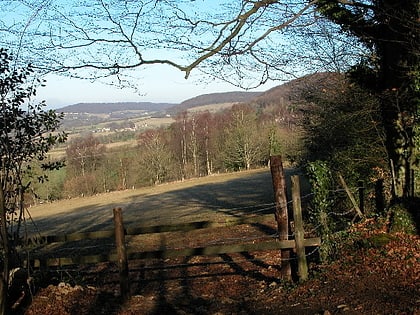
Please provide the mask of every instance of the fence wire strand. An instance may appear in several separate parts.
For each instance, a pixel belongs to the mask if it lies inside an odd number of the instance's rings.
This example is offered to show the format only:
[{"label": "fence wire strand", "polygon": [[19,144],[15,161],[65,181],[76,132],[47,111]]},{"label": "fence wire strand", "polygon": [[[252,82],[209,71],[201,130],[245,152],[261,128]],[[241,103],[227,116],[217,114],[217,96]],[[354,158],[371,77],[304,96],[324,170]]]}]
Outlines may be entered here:
[{"label": "fence wire strand", "polygon": [[[206,205],[206,209],[213,210],[220,214],[226,215],[238,220],[238,224],[251,225],[255,224],[248,221],[241,223],[241,218],[247,219],[269,214],[273,215],[273,219],[271,228],[275,228],[274,214],[277,204],[273,202],[249,205],[237,207],[226,207],[214,205],[212,206]],[[260,235],[244,236],[235,236],[216,239],[200,243],[201,247],[225,245],[230,245],[240,243],[254,243],[264,241],[270,239],[278,239],[279,233],[269,233],[259,230]],[[171,264],[169,259],[169,264],[142,267],[137,270],[150,270],[178,268],[187,268],[199,265],[226,264],[234,263],[243,264],[248,263],[261,262],[262,258],[250,258],[238,259],[238,256],[234,256],[231,261]],[[108,243],[102,242],[99,244],[83,244],[83,252],[95,252],[110,253],[115,252],[115,244],[113,240]],[[58,254],[65,253],[71,257],[78,257],[80,254],[80,246],[75,245],[68,247],[56,248],[53,250],[54,254],[48,254],[48,252],[38,252],[46,258],[53,257]],[[318,235],[322,229],[322,224],[320,223],[314,226],[305,224],[305,235]],[[344,217],[356,212],[355,208],[350,208],[346,211],[328,211],[327,215],[331,217]],[[315,195],[312,192],[299,197],[299,201],[308,205]],[[32,217],[28,209],[27,211],[31,224],[34,226],[36,235],[41,237],[41,231]],[[333,198],[339,196],[346,192],[343,188],[329,191],[329,195]],[[282,258],[280,254],[275,258],[278,261],[294,261],[298,259],[291,249],[292,255],[288,258]],[[305,254],[308,259],[319,253],[319,246],[313,246],[315,247]],[[165,221],[174,221],[180,218],[175,212],[172,216],[165,217]],[[289,200],[285,205],[280,206],[291,208],[294,201]],[[292,240],[295,236],[293,228],[287,238]],[[170,245],[162,249],[180,249],[175,245]],[[223,225],[227,221],[218,219],[213,222]],[[57,269],[65,272],[70,269],[59,267]],[[357,191],[360,187],[352,188],[352,192]],[[190,247],[181,247],[182,250]],[[128,247],[130,242],[126,240]],[[308,211],[308,207],[304,208]],[[157,258],[158,260],[163,258]]]}]

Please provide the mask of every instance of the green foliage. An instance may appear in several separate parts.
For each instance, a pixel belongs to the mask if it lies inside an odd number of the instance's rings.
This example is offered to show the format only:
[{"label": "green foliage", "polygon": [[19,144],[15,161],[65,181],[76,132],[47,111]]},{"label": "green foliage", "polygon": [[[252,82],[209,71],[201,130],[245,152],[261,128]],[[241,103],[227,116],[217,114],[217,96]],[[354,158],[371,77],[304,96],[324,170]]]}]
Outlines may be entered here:
[{"label": "green foliage", "polygon": [[[33,71],[31,66],[21,69],[13,69],[12,64],[13,59],[5,49],[0,49],[0,149],[2,153],[2,158],[0,162],[1,180],[1,187],[6,197],[4,206],[9,214],[21,210],[16,196],[23,194],[29,189],[34,172],[32,172],[32,161],[38,161],[42,171],[58,169],[63,165],[60,161],[53,161],[46,159],[46,154],[53,146],[66,140],[66,133],[57,132],[62,116],[53,110],[44,110],[45,102],[34,104],[31,100],[36,94],[35,88],[30,80]],[[45,179],[42,173],[35,176],[41,181]]]},{"label": "green foliage", "polygon": [[381,113],[382,128],[386,130],[383,142],[387,152],[386,156],[394,165],[394,179],[393,199],[406,198],[411,196],[412,188],[412,182],[406,174],[411,174],[412,170],[416,168],[418,163],[414,139],[415,135],[414,129],[418,121],[420,98],[419,83],[419,73],[420,55],[418,50],[420,35],[420,29],[414,21],[418,21],[419,13],[419,5],[417,0],[411,0],[399,2],[392,1],[370,2],[374,5],[367,5],[365,11],[357,8],[358,4],[352,3],[343,4],[338,1],[322,0],[315,4],[320,13],[349,33],[354,36],[371,50],[371,54],[368,59],[364,59],[357,68],[353,69],[352,76],[362,87],[368,89],[376,95],[380,96],[379,106]]},{"label": "green foliage", "polygon": [[[51,110],[44,110],[45,102],[34,104],[31,99],[36,93],[35,88],[31,83],[30,77],[33,72],[31,66],[21,69],[15,69],[12,64],[13,59],[5,49],[0,49],[0,150],[1,154],[0,165],[0,226],[2,257],[1,255],[2,274],[0,278],[0,313],[4,315],[7,296],[7,286],[10,269],[18,266],[18,260],[16,256],[16,248],[20,242],[21,227],[24,219],[25,193],[31,187],[32,162],[38,160],[42,170],[58,169],[63,165],[59,162],[46,160],[46,153],[56,144],[65,141],[66,137],[65,133],[57,132],[62,116]],[[45,176],[40,175],[39,180],[45,180]]]},{"label": "green foliage", "polygon": [[[420,124],[419,117],[418,117],[414,127],[414,135],[415,155],[415,159],[418,163],[420,160]],[[420,196],[420,168],[418,164],[414,169],[414,183],[415,181],[414,192],[415,196]],[[418,106],[420,112],[420,99],[417,101],[419,102]],[[419,91],[420,89],[420,79],[419,81]]]},{"label": "green foliage", "polygon": [[[39,177],[46,174],[46,178],[40,181],[32,181],[32,190],[34,193],[34,198],[38,200],[44,200],[51,201],[58,200],[62,198],[63,191],[63,187],[66,177],[66,168],[64,167],[58,169],[43,171],[39,164],[40,163],[33,163],[32,167],[32,172],[31,176],[34,177],[34,176]],[[28,181],[31,179],[28,177]]]},{"label": "green foliage", "polygon": [[269,140],[270,156],[274,156],[279,155],[282,153],[282,147],[279,138],[278,131],[274,126],[270,128],[269,133]]},{"label": "green foliage", "polygon": [[307,170],[312,188],[313,198],[313,204],[317,206],[318,211],[327,212],[330,208],[332,206],[332,202],[330,196],[330,192],[332,189],[332,176],[328,166],[324,161],[317,161],[308,163]]},{"label": "green foliage", "polygon": [[131,140],[134,140],[136,137],[136,132],[134,131],[120,131],[118,132],[114,132],[108,135],[104,136],[98,136],[98,139],[101,144],[114,143],[119,142],[123,142]]},{"label": "green foliage", "polygon": [[400,204],[395,204],[389,209],[390,219],[390,232],[393,233],[400,232],[414,235],[417,233],[416,229],[416,225],[412,215],[404,205]]},{"label": "green foliage", "polygon": [[316,161],[308,164],[307,171],[311,185],[313,194],[312,207],[309,211],[309,217],[311,222],[315,225],[320,225],[320,234],[322,238],[321,259],[325,260],[330,256],[331,246],[332,246],[330,238],[333,230],[333,223],[329,215],[333,203],[330,194],[333,183],[331,173],[326,163],[322,161]]},{"label": "green foliage", "polygon": [[308,103],[305,107],[303,123],[306,154],[304,158],[309,161],[321,160],[328,161],[328,164],[345,177],[349,185],[355,185],[358,180],[372,177],[374,167],[387,168],[387,158],[384,143],[384,132],[380,122],[380,114],[377,99],[364,90],[342,77],[337,76],[329,81],[327,86],[309,89],[305,91],[305,98]]},{"label": "green foliage", "polygon": [[[303,156],[303,163],[320,160],[326,163],[333,174],[340,173],[345,179],[348,187],[357,187],[360,180],[364,182],[367,189],[374,189],[376,180],[386,178],[388,167],[388,160],[385,145],[385,133],[380,120],[381,114],[378,105],[378,99],[371,94],[343,76],[336,75],[323,85],[316,87],[309,87],[303,92],[307,103],[304,107],[303,123],[305,152]],[[347,198],[335,199],[336,212],[343,212],[349,207]],[[375,205],[372,198],[372,202],[365,202],[365,208],[366,212],[373,211]],[[345,224],[344,220],[338,224]]]}]

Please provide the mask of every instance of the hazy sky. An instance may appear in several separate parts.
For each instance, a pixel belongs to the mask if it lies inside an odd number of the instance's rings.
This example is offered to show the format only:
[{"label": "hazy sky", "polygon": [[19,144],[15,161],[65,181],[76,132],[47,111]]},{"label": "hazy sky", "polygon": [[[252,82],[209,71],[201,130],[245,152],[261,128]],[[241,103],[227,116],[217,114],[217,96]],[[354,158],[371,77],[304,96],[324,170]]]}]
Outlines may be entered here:
[{"label": "hazy sky", "polygon": [[[21,63],[31,63],[43,73],[57,73],[62,69],[68,69],[67,74],[81,77],[117,79],[114,73],[109,71],[115,64],[121,78],[128,72],[130,83],[136,87],[136,91],[111,85],[66,77],[59,77],[55,74],[46,76],[46,87],[38,89],[38,99],[46,101],[49,107],[56,108],[82,102],[118,102],[133,101],[178,103],[198,95],[218,92],[239,91],[238,87],[210,77],[223,77],[244,86],[253,86],[270,78],[285,80],[310,72],[327,69],[331,64],[336,65],[336,54],[332,54],[334,62],[322,61],[321,54],[331,55],[329,49],[319,44],[315,37],[307,46],[308,38],[305,31],[300,35],[296,28],[292,40],[283,32],[271,25],[288,25],[291,12],[298,12],[307,1],[289,0],[266,8],[250,20],[230,45],[223,46],[224,40],[235,28],[236,15],[244,2],[239,0],[219,0],[129,1],[92,0],[84,2],[65,0],[17,0],[13,1],[0,1],[0,45],[9,49]],[[169,60],[183,66],[189,65],[208,50],[218,47],[222,47],[217,55],[208,58],[192,71],[188,79],[184,78],[184,73],[172,67],[163,65],[161,61]],[[264,91],[283,82],[269,81],[253,91]],[[232,49],[245,52],[227,58]],[[156,64],[138,66],[139,60],[152,62]],[[309,10],[306,18],[312,21],[313,16]],[[333,47],[334,51],[341,53],[341,47]],[[251,1],[244,11],[252,8]],[[188,21],[202,21],[195,25]],[[208,74],[201,74],[200,69]],[[305,20],[298,22],[306,24]]]},{"label": "hazy sky", "polygon": [[[218,92],[237,91],[241,89],[228,83],[205,77],[197,69],[193,71],[188,79],[184,79],[185,73],[169,66],[161,65],[153,65],[146,67],[140,67],[134,71],[134,78],[130,83],[136,86],[137,91],[127,88],[120,88],[115,85],[103,84],[97,81],[93,82],[88,80],[74,79],[67,77],[61,77],[54,74],[46,77],[46,87],[38,87],[37,92],[37,99],[46,101],[49,108],[57,108],[83,102],[122,102],[126,101],[151,102],[161,102],[178,103],[198,95]],[[22,37],[11,38],[11,43],[21,40],[26,41],[30,45],[42,47],[30,34],[48,33],[50,29],[54,30],[68,27],[66,18],[53,16],[56,5],[65,15],[67,11],[71,13],[74,8],[72,1],[66,0],[47,1],[29,0],[12,2],[8,5],[4,5],[0,14],[0,25],[17,27],[18,33],[26,34]],[[188,12],[192,11],[208,12],[212,11],[217,12],[221,9],[220,4],[227,0],[199,0],[193,2],[187,1],[184,9]],[[273,86],[280,84],[280,82],[272,82],[256,90],[263,91]],[[177,57],[170,57],[171,50],[161,52],[163,58],[168,58],[167,53],[172,60]],[[149,50],[153,52],[148,58],[159,58],[159,51]],[[94,21],[100,26],[109,26],[109,21],[105,22]],[[71,17],[83,25],[81,21],[82,16]],[[189,61],[181,59],[180,64],[188,64]],[[89,9],[93,10],[94,6],[81,12],[88,14]],[[13,54],[17,54],[17,50],[12,50]],[[13,32],[6,34],[13,37]],[[54,24],[55,20],[62,23]],[[23,49],[20,53],[26,53]],[[12,44],[5,47],[14,46]],[[71,31],[67,34],[72,35]]]},{"label": "hazy sky", "polygon": [[[147,102],[158,102],[179,103],[190,98],[203,94],[233,91],[241,91],[241,89],[226,82],[200,78],[200,72],[198,72],[187,79],[184,78],[184,74],[180,71],[167,66],[153,66],[149,69],[143,70],[139,69],[139,73],[142,77],[137,82],[138,92],[128,88],[120,88],[98,82],[92,82],[88,80],[74,79],[52,75],[47,77],[46,87],[41,87],[37,89],[38,98],[46,101],[49,108],[57,108],[77,103],[88,102],[122,102],[126,101]],[[264,91],[274,86],[281,84],[281,82],[271,82],[251,91]]]}]

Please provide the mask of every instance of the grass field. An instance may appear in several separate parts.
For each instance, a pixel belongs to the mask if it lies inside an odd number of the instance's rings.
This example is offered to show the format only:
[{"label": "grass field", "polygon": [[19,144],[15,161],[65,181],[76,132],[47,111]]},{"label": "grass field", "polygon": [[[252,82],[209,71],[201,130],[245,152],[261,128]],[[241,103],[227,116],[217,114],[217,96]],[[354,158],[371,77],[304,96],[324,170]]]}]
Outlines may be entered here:
[{"label": "grass field", "polygon": [[[113,208],[122,207],[125,225],[147,225],[170,224],[181,222],[190,222],[202,220],[225,220],[243,215],[259,209],[267,208],[270,212],[274,201],[270,169],[266,168],[250,171],[216,175],[156,186],[132,190],[121,191],[81,198],[75,198],[36,206],[29,209],[38,231],[45,234],[69,233],[87,231],[94,231],[113,228]],[[30,231],[34,232],[35,228],[31,226]]]}]

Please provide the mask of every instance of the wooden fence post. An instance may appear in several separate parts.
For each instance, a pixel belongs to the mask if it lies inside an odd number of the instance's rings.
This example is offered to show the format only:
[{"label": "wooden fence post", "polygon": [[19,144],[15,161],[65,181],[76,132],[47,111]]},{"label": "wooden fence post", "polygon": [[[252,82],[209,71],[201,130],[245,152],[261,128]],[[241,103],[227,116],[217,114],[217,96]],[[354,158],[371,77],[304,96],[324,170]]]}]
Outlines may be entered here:
[{"label": "wooden fence post", "polygon": [[358,185],[359,203],[359,207],[362,214],[365,214],[364,199],[364,195],[365,191],[364,182],[361,180],[358,181]]},{"label": "wooden fence post", "polygon": [[122,298],[122,302],[124,303],[131,297],[130,290],[128,264],[125,240],[125,233],[123,224],[122,213],[122,208],[114,208],[113,211],[114,216],[115,232],[115,238],[117,251],[119,271],[120,281],[120,293]]},{"label": "wooden fence post", "polygon": [[298,266],[298,272],[299,280],[303,281],[307,280],[308,276],[308,269],[305,250],[304,237],[304,229],[303,224],[301,204],[300,193],[300,184],[298,175],[291,176],[292,189],[293,211],[295,230],[295,242],[297,258]]},{"label": "wooden fence post", "polygon": [[[272,177],[273,186],[275,199],[275,218],[277,222],[278,232],[279,236],[279,240],[288,240],[289,232],[288,212],[287,205],[286,183],[284,171],[281,156],[270,156],[270,166]],[[281,249],[281,273],[282,277],[288,280],[292,279],[291,273],[290,258],[290,249]]]},{"label": "wooden fence post", "polygon": [[375,199],[376,213],[381,214],[383,214],[385,210],[385,205],[384,186],[384,180],[382,179],[378,179],[375,183]]},{"label": "wooden fence post", "polygon": [[344,179],[340,173],[339,175],[339,179],[349,198],[358,216],[362,219],[364,218],[364,216],[359,207],[353,195],[347,185]]}]

